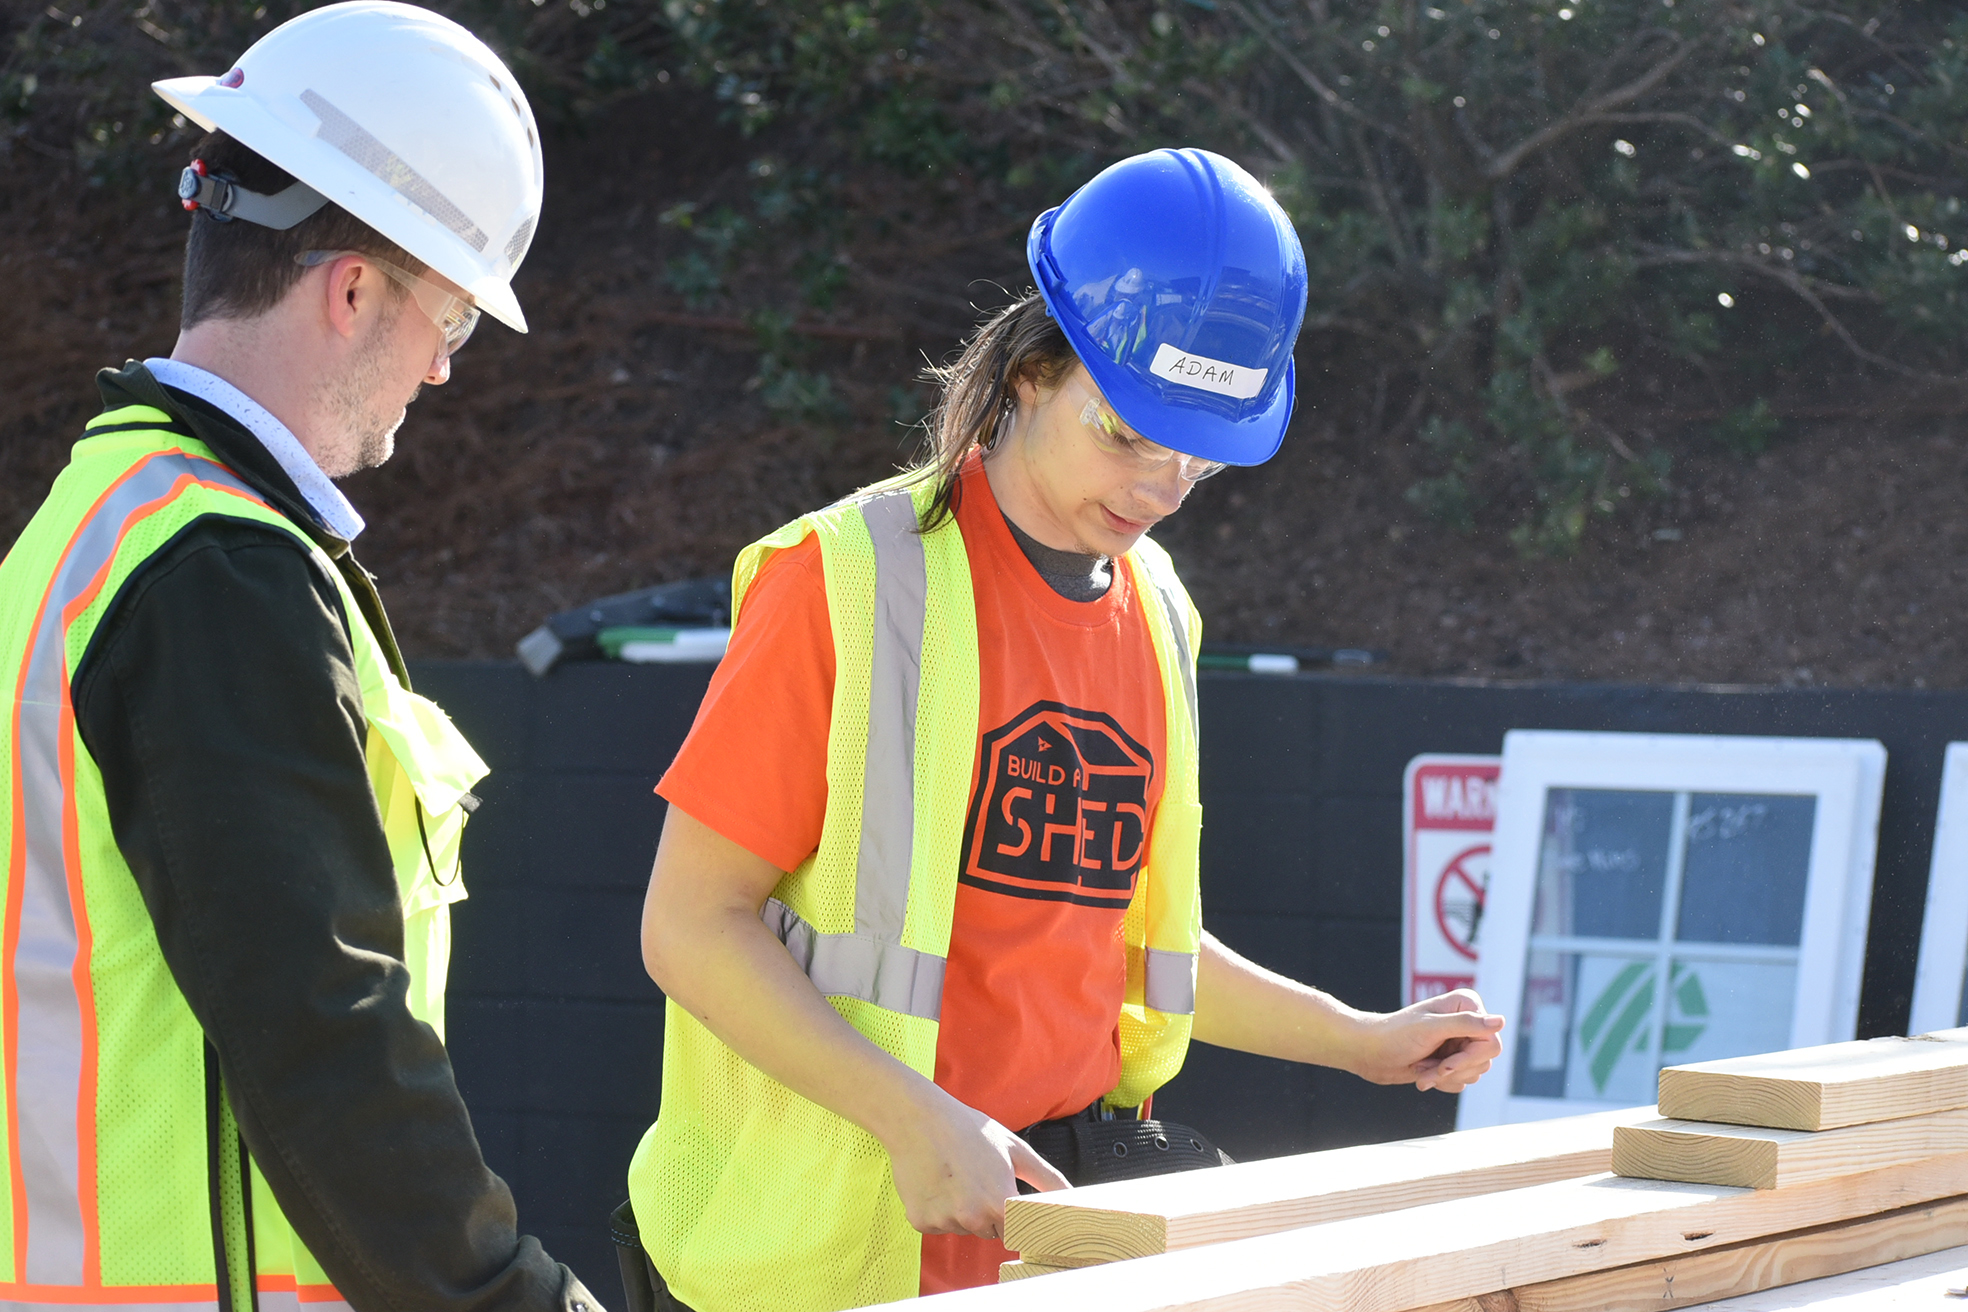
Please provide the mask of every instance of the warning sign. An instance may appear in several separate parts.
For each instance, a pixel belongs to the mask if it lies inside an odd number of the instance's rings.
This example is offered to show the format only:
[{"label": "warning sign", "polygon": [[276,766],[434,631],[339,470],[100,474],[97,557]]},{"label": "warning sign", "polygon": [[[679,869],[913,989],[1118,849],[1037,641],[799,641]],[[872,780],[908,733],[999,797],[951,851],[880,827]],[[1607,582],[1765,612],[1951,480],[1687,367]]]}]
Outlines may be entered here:
[{"label": "warning sign", "polygon": [[1474,984],[1485,893],[1487,889],[1500,756],[1421,755],[1407,766],[1404,791],[1404,878],[1403,1003],[1410,1003]]}]

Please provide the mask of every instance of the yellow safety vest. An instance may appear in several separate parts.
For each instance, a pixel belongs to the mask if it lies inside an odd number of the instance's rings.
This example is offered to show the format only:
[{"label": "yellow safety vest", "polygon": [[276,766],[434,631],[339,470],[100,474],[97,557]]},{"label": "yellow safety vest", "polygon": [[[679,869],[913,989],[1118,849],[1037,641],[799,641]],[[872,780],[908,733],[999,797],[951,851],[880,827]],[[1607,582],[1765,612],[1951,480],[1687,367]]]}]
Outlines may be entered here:
[{"label": "yellow safety vest", "polygon": [[5,862],[6,934],[0,945],[0,1023],[5,1024],[4,1135],[0,1135],[0,1305],[69,1311],[114,1305],[203,1312],[259,1306],[263,1312],[347,1312],[347,1305],[289,1226],[243,1146],[199,1025],[168,970],[136,882],[114,840],[101,775],[75,727],[69,686],[99,623],[126,580],[191,522],[207,514],[254,521],[294,534],[341,589],[368,728],[367,761],[404,905],[411,1011],[441,1032],[451,904],[465,895],[457,870],[466,794],[487,769],[440,709],[405,688],[337,568],[301,530],[158,409],[134,404],[97,417],[35,517],[0,565],[0,677],[10,690],[0,724],[0,855]]},{"label": "yellow safety vest", "polygon": [[[977,629],[968,554],[954,518],[925,534],[917,528],[932,491],[928,482],[904,475],[788,525],[743,551],[733,573],[734,624],[747,590],[771,554],[818,536],[837,660],[827,759],[827,802],[819,848],[776,887],[763,916],[823,995],[864,1036],[926,1077],[933,1077],[941,997],[978,734],[980,687]],[[646,1249],[677,1297],[700,1312],[826,1312],[915,1296],[920,1282],[921,1236],[908,1224],[885,1151],[874,1137],[752,1068],[673,1001],[667,1005],[660,1112],[630,1165],[630,1196]],[[1196,858],[1200,834],[1194,668],[1201,623],[1165,552],[1144,537],[1123,560],[1148,620],[1167,705],[1167,772],[1146,855],[1124,922],[1128,988],[1119,1021],[1122,1075],[1107,1104],[1134,1108],[1180,1069],[1189,1037],[1201,927]]]}]

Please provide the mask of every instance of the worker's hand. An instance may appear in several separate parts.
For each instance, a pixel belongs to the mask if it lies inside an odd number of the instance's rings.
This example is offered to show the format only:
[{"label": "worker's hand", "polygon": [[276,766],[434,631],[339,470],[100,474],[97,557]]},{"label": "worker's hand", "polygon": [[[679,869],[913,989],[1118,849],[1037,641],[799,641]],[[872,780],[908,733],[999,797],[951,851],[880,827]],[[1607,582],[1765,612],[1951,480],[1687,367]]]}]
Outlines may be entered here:
[{"label": "worker's hand", "polygon": [[1004,1201],[1017,1192],[1016,1181],[1023,1180],[1044,1191],[1066,1188],[1070,1183],[1013,1132],[930,1084],[916,1107],[884,1141],[891,1158],[895,1182],[911,1226],[925,1234],[962,1233],[990,1239],[1002,1238]]},{"label": "worker's hand", "polygon": [[1459,989],[1422,1001],[1396,1012],[1366,1017],[1365,1040],[1355,1072],[1373,1082],[1387,1085],[1412,1081],[1418,1089],[1456,1093],[1478,1080],[1501,1053],[1500,1033],[1505,1018],[1484,1012],[1480,997],[1471,989]]}]

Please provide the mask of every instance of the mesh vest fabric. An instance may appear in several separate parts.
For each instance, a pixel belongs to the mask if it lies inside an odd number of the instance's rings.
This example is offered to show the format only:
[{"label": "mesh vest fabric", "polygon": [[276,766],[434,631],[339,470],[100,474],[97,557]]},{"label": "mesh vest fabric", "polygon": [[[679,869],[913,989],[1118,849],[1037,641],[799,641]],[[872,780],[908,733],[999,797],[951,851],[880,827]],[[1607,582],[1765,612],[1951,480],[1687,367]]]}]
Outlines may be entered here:
[{"label": "mesh vest fabric", "polygon": [[339,1295],[292,1231],[242,1148],[227,1104],[206,1068],[204,1035],[166,967],[138,887],[113,838],[101,777],[76,731],[68,684],[125,581],[198,518],[219,515],[292,533],[341,589],[369,732],[368,763],[405,907],[412,1012],[440,1029],[450,903],[464,895],[456,872],[464,793],[486,768],[440,711],[402,686],[336,569],[309,539],[161,411],[134,405],[98,416],[29,526],[0,565],[0,675],[10,686],[0,733],[0,846],[6,862],[6,922],[0,953],[0,1013],[5,1019],[5,1188],[0,1190],[0,1304],[217,1308],[220,1298],[215,1243],[224,1252],[232,1306],[341,1305]]},{"label": "mesh vest fabric", "polygon": [[[734,624],[752,582],[773,554],[816,536],[821,550],[836,664],[827,756],[827,804],[818,849],[776,887],[765,913],[830,1003],[865,1037],[927,1078],[934,1075],[941,960],[947,955],[978,734],[980,683],[976,614],[964,540],[954,518],[923,534],[914,528],[932,492],[929,484],[905,475],[786,526],[741,552],[733,573]],[[915,1296],[920,1280],[921,1236],[908,1225],[885,1150],[871,1135],[757,1071],[673,1002],[667,1004],[660,1116],[639,1145],[629,1173],[630,1196],[646,1248],[677,1297],[700,1312],[826,1312]],[[1126,559],[1151,624],[1168,710],[1169,771],[1146,862],[1127,915],[1128,993],[1121,1018],[1122,1074],[1113,1105],[1136,1106],[1181,1066],[1191,1018],[1148,1006],[1192,991],[1200,930],[1193,667],[1200,626],[1164,552],[1145,540]],[[880,759],[884,719],[893,715],[882,650],[912,621],[919,632],[912,694],[907,798],[867,783],[893,773]],[[871,937],[869,880],[887,877],[877,848],[894,845],[898,820],[908,828],[906,916],[893,950],[862,950]],[[919,551],[921,592],[913,614],[897,614],[894,586],[883,572],[915,567]],[[841,958],[873,956],[872,973],[825,966],[830,945]],[[905,970],[914,989],[889,986]],[[935,958],[929,970],[907,953]]]}]

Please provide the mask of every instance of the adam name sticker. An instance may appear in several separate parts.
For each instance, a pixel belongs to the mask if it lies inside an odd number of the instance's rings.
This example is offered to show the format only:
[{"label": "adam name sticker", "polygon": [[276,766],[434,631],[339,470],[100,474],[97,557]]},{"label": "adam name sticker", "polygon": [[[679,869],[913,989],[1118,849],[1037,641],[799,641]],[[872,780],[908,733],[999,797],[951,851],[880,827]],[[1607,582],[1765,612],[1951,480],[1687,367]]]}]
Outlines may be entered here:
[{"label": "adam name sticker", "polygon": [[1269,370],[1236,365],[1191,352],[1182,351],[1165,342],[1159,346],[1149,371],[1165,380],[1241,400],[1254,398],[1261,390]]}]

